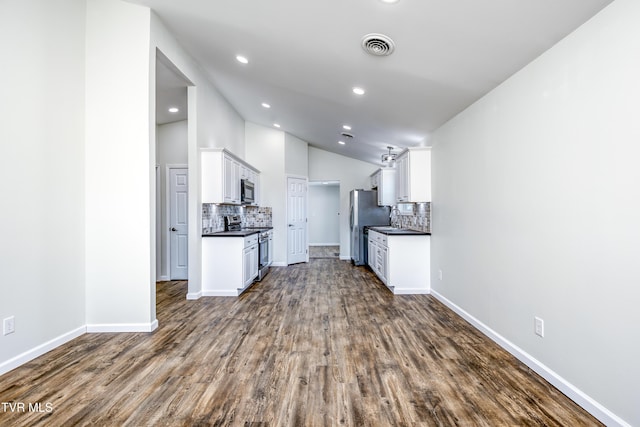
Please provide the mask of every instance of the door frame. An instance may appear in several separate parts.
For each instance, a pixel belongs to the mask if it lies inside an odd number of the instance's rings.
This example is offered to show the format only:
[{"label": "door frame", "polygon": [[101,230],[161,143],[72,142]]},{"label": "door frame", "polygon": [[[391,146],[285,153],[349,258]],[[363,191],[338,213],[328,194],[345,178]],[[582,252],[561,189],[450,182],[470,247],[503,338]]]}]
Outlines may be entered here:
[{"label": "door frame", "polygon": [[[165,205],[164,216],[164,224],[162,224],[162,238],[166,243],[166,249],[163,258],[163,263],[166,268],[166,274],[167,280],[171,280],[171,236],[169,232],[171,213],[171,197],[170,174],[171,169],[184,169],[189,170],[188,164],[165,164],[165,190],[164,201]],[[187,240],[188,238],[187,246],[189,246],[189,233],[187,233]],[[189,278],[189,269],[187,269],[187,281]],[[188,188],[191,189],[191,183],[189,180],[188,184]],[[190,214],[186,217],[190,220]],[[189,222],[188,226],[189,230],[191,226]],[[188,258],[188,262],[190,265],[190,259]]]},{"label": "door frame", "polygon": [[286,213],[286,223],[285,221],[286,229],[285,236],[287,244],[286,243],[285,265],[289,265],[289,228],[287,224],[289,223],[289,187],[288,182],[290,178],[301,179],[305,181],[307,188],[307,195],[305,198],[305,212],[306,216],[305,227],[306,256],[306,260],[305,262],[309,263],[308,226],[308,187],[309,181],[308,176],[297,175],[291,174],[285,174],[285,195],[286,201],[285,205]]}]

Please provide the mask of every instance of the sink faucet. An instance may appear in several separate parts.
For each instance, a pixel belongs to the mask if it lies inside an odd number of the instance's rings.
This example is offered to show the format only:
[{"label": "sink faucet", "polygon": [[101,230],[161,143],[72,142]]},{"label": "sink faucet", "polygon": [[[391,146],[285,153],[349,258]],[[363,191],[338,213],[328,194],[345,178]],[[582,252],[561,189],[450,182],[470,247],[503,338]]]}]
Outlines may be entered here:
[{"label": "sink faucet", "polygon": [[400,217],[400,212],[397,206],[393,206],[390,212],[390,222],[391,226],[395,228],[399,228],[400,224],[400,220],[399,215]]}]

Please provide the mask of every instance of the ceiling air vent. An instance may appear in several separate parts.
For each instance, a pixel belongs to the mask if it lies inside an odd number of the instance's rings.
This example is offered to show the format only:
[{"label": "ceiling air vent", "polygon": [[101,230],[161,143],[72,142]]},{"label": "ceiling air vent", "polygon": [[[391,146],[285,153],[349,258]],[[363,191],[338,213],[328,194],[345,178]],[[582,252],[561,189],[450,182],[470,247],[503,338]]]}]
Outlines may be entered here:
[{"label": "ceiling air vent", "polygon": [[340,133],[342,134],[340,135],[344,137],[344,138],[351,139],[353,138],[353,134],[352,134],[345,132]]},{"label": "ceiling air vent", "polygon": [[375,56],[388,56],[393,52],[395,48],[395,44],[392,39],[387,36],[382,34],[372,33],[364,36],[361,44],[364,50],[368,53]]}]

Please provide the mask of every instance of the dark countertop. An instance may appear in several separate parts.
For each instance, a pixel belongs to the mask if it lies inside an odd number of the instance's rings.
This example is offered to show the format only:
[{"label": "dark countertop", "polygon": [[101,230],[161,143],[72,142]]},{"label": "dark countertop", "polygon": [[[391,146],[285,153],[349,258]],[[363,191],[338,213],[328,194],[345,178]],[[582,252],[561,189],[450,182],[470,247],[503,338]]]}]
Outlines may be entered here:
[{"label": "dark countertop", "polygon": [[382,227],[374,226],[368,226],[367,229],[375,231],[387,235],[431,235],[431,232],[426,232],[409,229],[401,228],[394,228],[386,226],[380,226]]},{"label": "dark countertop", "polygon": [[273,227],[250,227],[237,231],[219,231],[212,233],[206,234],[202,234],[202,237],[244,237],[261,232],[273,230]]},{"label": "dark countertop", "polygon": [[245,237],[253,234],[257,234],[261,231],[258,229],[243,229],[245,230],[233,231],[222,231],[216,232],[209,234],[202,234],[202,237]]}]

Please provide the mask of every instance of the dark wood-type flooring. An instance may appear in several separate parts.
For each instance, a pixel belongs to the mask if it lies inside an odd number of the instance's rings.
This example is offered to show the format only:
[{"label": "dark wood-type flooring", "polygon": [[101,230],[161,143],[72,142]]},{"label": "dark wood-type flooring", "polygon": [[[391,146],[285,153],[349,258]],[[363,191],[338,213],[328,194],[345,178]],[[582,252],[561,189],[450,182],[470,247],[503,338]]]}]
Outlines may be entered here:
[{"label": "dark wood-type flooring", "polygon": [[131,426],[165,425],[170,426],[339,426],[583,426],[600,425],[594,418],[431,296],[394,296],[366,269],[340,260],[316,259],[307,264],[273,268],[265,280],[238,297],[204,297],[196,301],[186,301],[186,282],[158,283],[157,311],[160,327],[152,333],[86,334],[0,377],[0,402],[41,403],[41,412],[13,412],[0,408],[0,426],[70,426],[74,425]]}]

